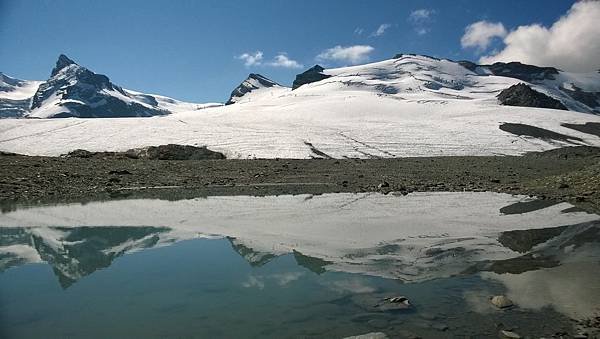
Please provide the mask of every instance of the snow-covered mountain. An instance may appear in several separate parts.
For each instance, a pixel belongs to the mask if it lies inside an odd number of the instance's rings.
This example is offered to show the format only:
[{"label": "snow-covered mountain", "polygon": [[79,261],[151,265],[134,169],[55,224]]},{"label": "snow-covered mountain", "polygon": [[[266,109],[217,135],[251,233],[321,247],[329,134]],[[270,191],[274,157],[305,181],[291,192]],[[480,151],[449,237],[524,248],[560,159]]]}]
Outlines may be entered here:
[{"label": "snow-covered mountain", "polygon": [[[306,158],[327,156],[335,158],[363,158],[409,156],[472,155],[515,155],[573,145],[600,145],[600,136],[592,129],[577,126],[600,126],[598,99],[600,91],[600,73],[576,74],[553,69],[513,63],[482,66],[466,62],[458,62],[417,55],[399,55],[391,59],[363,65],[331,69],[314,67],[298,76],[292,88],[273,84],[264,77],[251,77],[235,90],[229,105],[205,109],[200,113],[183,111],[157,119],[56,119],[51,122],[9,119],[0,120],[0,150],[36,155],[61,155],[78,148],[94,151],[123,151],[128,149],[171,143],[191,145],[204,145],[231,158]],[[535,106],[566,108],[570,110],[530,107]]]},{"label": "snow-covered mountain", "polygon": [[31,100],[41,82],[43,81],[32,81],[22,80],[10,77],[0,72],[0,118],[5,117],[20,117],[26,114],[29,110],[31,106]]},{"label": "snow-covered mountain", "polygon": [[0,117],[56,118],[69,117],[91,118],[124,117],[144,117],[160,115],[165,115],[182,111],[189,111],[214,106],[219,104],[197,104],[182,102],[168,97],[146,94],[125,89],[112,83],[107,76],[95,73],[88,69],[79,65],[64,55],[60,55],[49,79],[45,81],[28,81],[15,79],[2,75],[0,87]]},{"label": "snow-covered mountain", "polygon": [[278,87],[283,87],[275,82],[259,74],[251,73],[240,85],[233,90],[228,101],[227,100],[226,105],[232,104],[237,102],[241,100],[245,95],[251,92],[255,94],[263,89],[267,88]]}]

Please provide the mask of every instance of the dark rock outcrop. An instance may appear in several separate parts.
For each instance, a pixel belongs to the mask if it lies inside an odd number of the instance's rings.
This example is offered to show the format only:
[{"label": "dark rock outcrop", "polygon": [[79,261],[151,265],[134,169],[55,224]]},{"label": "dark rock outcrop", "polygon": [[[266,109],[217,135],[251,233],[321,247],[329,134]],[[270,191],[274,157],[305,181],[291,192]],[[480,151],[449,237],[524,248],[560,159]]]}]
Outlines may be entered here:
[{"label": "dark rock outcrop", "polygon": [[238,99],[251,92],[257,89],[264,88],[268,88],[281,85],[259,74],[251,73],[246,80],[245,80],[237,87],[233,90],[228,101],[225,103],[228,105],[235,103]]},{"label": "dark rock outcrop", "polygon": [[125,152],[126,157],[153,160],[196,160],[219,159],[225,159],[225,156],[221,153],[210,150],[205,146],[199,147],[187,145],[167,144],[169,145],[152,146],[135,149],[131,149]]},{"label": "dark rock outcrop", "polygon": [[464,60],[456,62],[470,71],[475,72],[480,69],[486,73],[483,74],[491,74],[493,75],[514,78],[528,82],[534,82],[544,80],[555,80],[555,75],[559,75],[559,70],[553,67],[542,67],[520,63],[521,62],[508,62],[510,63],[499,62],[489,65],[479,65],[470,61]]},{"label": "dark rock outcrop", "polygon": [[151,146],[147,147],[130,149],[124,152],[93,152],[81,149],[74,150],[63,156],[70,158],[97,158],[112,157],[136,159],[157,160],[199,160],[226,159],[225,155],[219,152],[210,150],[205,146],[199,147],[188,145],[166,144],[168,145]]},{"label": "dark rock outcrop", "polygon": [[423,54],[407,53],[399,53],[394,55],[393,59],[397,59],[401,58],[405,56],[419,56],[424,57],[435,60],[442,60],[438,58],[428,55]]},{"label": "dark rock outcrop", "polygon": [[558,68],[550,67],[540,67],[532,65],[523,64],[519,62],[511,62],[507,63],[497,62],[491,65],[486,65],[482,66],[489,70],[493,74],[499,76],[504,76],[518,79],[529,82],[534,82],[537,80],[545,80],[543,79],[555,80],[555,75],[559,74]]},{"label": "dark rock outcrop", "polygon": [[465,68],[473,72],[475,72],[477,68],[480,66],[470,61],[464,60],[463,60],[456,62]]},{"label": "dark rock outcrop", "polygon": [[580,132],[589,134],[594,135],[600,137],[600,123],[592,122],[587,122],[584,124],[576,124],[564,123],[560,125]]},{"label": "dark rock outcrop", "polygon": [[21,100],[15,100],[3,98],[0,98],[0,118],[19,118],[24,116],[29,110],[31,99],[29,98]]},{"label": "dark rock outcrop", "polygon": [[560,86],[560,90],[568,95],[573,99],[589,107],[596,113],[600,113],[600,92],[587,92],[576,86],[572,85],[573,89],[568,89]]},{"label": "dark rock outcrop", "polygon": [[560,101],[534,90],[530,86],[520,83],[503,90],[497,97],[502,105],[530,107],[547,108],[564,110],[568,110]]},{"label": "dark rock outcrop", "polygon": [[320,81],[332,77],[329,75],[323,74],[324,68],[319,65],[316,65],[302,73],[297,75],[293,83],[292,88],[294,90],[301,86],[306,84]]},{"label": "dark rock outcrop", "polygon": [[574,141],[581,142],[584,141],[579,138],[559,133],[549,130],[525,124],[517,123],[504,123],[498,127],[504,131],[520,136],[524,136],[536,138],[548,141],[557,141],[561,142],[574,143]]}]

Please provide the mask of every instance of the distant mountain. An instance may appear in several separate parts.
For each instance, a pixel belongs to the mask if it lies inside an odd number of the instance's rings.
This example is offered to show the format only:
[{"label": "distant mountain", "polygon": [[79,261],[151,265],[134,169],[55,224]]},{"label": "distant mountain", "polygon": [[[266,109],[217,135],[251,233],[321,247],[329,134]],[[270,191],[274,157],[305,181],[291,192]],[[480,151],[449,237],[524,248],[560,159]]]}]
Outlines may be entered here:
[{"label": "distant mountain", "polygon": [[0,72],[0,118],[5,117],[20,117],[24,115],[29,111],[31,104],[31,100],[41,81],[32,81],[22,80],[10,77]]},{"label": "distant mountain", "polygon": [[[392,59],[374,63],[334,69],[326,69],[317,65],[297,75],[292,87],[295,91],[302,86],[310,84],[329,87],[336,83],[343,84],[349,89],[373,91],[383,95],[414,96],[421,96],[423,100],[428,100],[432,97],[452,97],[465,100],[478,99],[491,99],[493,103],[503,104],[495,98],[501,91],[519,83],[523,84],[549,98],[546,100],[530,101],[522,106],[529,107],[550,108],[546,102],[554,100],[558,101],[552,106],[575,111],[600,114],[600,76],[596,73],[568,73],[552,67],[541,67],[514,62],[506,63],[499,62],[491,65],[480,65],[467,61],[455,61],[427,56],[411,54],[398,54]],[[542,103],[536,107],[535,102]]]},{"label": "distant mountain", "polygon": [[[600,123],[600,73],[566,73],[556,68],[513,63],[477,64],[418,55],[403,54],[383,61],[338,68],[313,67],[297,76],[292,88],[279,85],[263,76],[254,73],[235,88],[227,105],[198,113],[194,111],[199,105],[178,102],[172,99],[130,91],[115,85],[105,78],[62,58],[50,80],[40,84],[32,103],[33,110],[26,113],[25,117],[94,116],[146,116],[179,112],[159,119],[123,119],[117,122],[99,119],[78,123],[68,120],[51,124],[31,121],[3,122],[0,149],[9,152],[40,155],[62,155],[79,148],[94,151],[120,151],[148,146],[170,144],[205,146],[230,158],[309,158],[313,157],[356,158],[451,155],[516,155],[574,145],[599,146],[600,140],[594,133],[582,132],[581,126]],[[505,126],[518,126],[518,131]]]},{"label": "distant mountain", "polygon": [[97,74],[73,61],[65,55],[60,55],[51,73],[51,77],[45,81],[28,81],[15,79],[3,76],[0,91],[0,117],[58,118],[67,117],[97,118],[118,117],[145,117],[170,114],[183,110],[187,111],[215,105],[206,105],[187,103],[166,97],[146,94],[128,90],[112,83],[108,77],[101,74]]},{"label": "distant mountain", "polygon": [[277,87],[282,87],[279,84],[259,74],[251,73],[240,85],[233,90],[228,101],[227,100],[226,105],[232,104],[238,102],[243,97],[247,94],[254,91],[266,88]]}]

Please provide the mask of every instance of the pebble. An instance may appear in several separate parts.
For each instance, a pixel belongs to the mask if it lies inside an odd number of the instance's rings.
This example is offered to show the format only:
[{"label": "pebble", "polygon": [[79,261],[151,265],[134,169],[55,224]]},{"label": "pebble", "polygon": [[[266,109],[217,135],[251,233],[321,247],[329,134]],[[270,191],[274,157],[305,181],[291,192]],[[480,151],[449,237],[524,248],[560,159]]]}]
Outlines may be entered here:
[{"label": "pebble", "polygon": [[385,333],[379,332],[369,332],[371,333],[361,334],[363,335],[352,336],[344,338],[345,339],[387,339],[388,337]]},{"label": "pebble", "polygon": [[491,299],[491,303],[495,306],[499,308],[506,308],[514,305],[512,301],[508,298],[506,296],[500,295],[498,296],[493,296]]},{"label": "pebble", "polygon": [[501,338],[512,339],[520,339],[521,337],[520,335],[514,332],[505,330],[501,330],[500,332],[500,336]]}]

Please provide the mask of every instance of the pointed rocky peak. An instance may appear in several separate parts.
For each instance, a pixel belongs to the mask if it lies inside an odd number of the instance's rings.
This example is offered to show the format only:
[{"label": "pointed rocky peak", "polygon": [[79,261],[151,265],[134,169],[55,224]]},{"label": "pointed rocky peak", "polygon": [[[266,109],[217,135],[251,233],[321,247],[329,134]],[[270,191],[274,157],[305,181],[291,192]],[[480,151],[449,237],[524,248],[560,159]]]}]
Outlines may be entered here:
[{"label": "pointed rocky peak", "polygon": [[51,73],[51,77],[55,76],[59,71],[68,66],[76,63],[65,55],[61,54],[58,59],[56,63],[56,65],[53,69]]},{"label": "pointed rocky peak", "polygon": [[226,105],[232,104],[238,101],[242,97],[248,93],[258,89],[264,88],[268,88],[278,86],[282,86],[272,80],[265,77],[259,74],[251,73],[240,85],[233,90],[228,101],[227,100]]},{"label": "pointed rocky peak", "polygon": [[245,82],[249,82],[253,83],[256,82],[262,86],[263,87],[267,87],[280,86],[279,84],[259,74],[255,73],[251,73],[248,77]]},{"label": "pointed rocky peak", "polygon": [[321,65],[316,65],[302,73],[297,75],[293,83],[292,89],[295,89],[305,84],[320,81],[328,78],[332,76],[325,74],[321,73],[325,70]]}]

